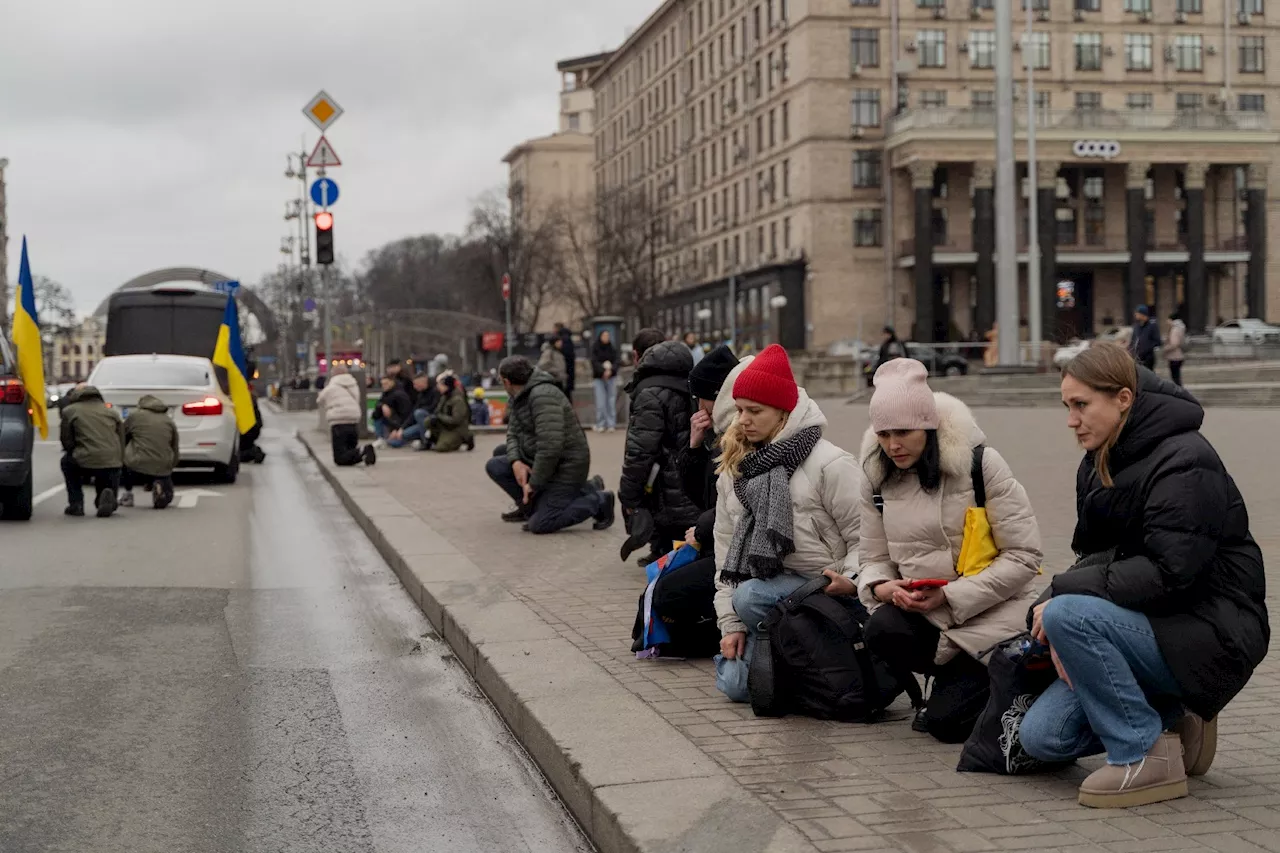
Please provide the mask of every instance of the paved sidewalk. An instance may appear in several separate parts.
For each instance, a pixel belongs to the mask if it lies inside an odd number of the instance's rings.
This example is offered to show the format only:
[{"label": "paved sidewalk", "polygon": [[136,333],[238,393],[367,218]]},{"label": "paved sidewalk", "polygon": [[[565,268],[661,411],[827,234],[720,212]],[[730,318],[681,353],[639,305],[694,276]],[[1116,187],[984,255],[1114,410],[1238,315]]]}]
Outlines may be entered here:
[{"label": "paved sidewalk", "polygon": [[[375,469],[331,469],[326,436],[304,432],[343,498],[468,667],[602,851],[937,851],[1038,850],[1043,851],[1280,850],[1280,662],[1271,657],[1221,718],[1218,758],[1211,773],[1191,783],[1191,798],[1114,813],[1085,809],[1075,803],[1075,787],[1100,761],[1090,760],[1057,775],[1014,779],[954,772],[959,749],[911,732],[904,720],[865,727],[803,719],[755,720],[749,708],[726,701],[714,688],[710,662],[637,662],[628,647],[643,571],[617,561],[622,529],[596,534],[588,527],[537,539],[497,520],[506,499],[481,471],[498,438],[482,437],[474,453],[443,456],[384,450]],[[1001,450],[1029,491],[1045,536],[1047,573],[1069,564],[1077,452],[1059,411],[997,409],[976,412],[991,445]],[[1280,412],[1212,409],[1206,427],[1244,493],[1273,576],[1280,567],[1280,462],[1268,453],[1280,428]],[[828,402],[829,439],[856,450],[865,426],[865,407]],[[593,471],[616,484],[624,436],[592,435]]]}]

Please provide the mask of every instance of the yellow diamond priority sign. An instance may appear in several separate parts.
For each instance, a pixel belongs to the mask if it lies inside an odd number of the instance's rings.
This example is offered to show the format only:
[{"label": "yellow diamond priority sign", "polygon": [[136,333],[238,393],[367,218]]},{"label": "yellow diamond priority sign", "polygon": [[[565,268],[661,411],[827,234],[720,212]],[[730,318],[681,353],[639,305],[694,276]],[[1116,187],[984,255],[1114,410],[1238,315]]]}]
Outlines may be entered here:
[{"label": "yellow diamond priority sign", "polygon": [[329,127],[343,114],[343,110],[334,99],[322,90],[304,107],[303,112],[322,132]]}]

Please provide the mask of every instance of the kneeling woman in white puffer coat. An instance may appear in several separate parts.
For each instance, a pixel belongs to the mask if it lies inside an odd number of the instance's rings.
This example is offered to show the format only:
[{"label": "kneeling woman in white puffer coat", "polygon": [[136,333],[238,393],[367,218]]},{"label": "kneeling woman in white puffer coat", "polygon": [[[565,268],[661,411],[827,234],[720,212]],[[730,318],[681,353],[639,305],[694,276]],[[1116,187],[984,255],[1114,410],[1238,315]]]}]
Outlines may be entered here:
[{"label": "kneeling woman in white puffer coat", "polygon": [[757,627],[777,602],[820,574],[830,578],[827,595],[856,595],[859,513],[858,498],[861,475],[853,456],[821,438],[827,418],[794,380],[787,353],[773,344],[747,365],[722,393],[731,392],[738,413],[721,441],[722,457],[718,468],[715,549],[717,563],[715,608],[722,636],[721,654],[715,658],[718,689],[734,701],[749,702],[748,675],[751,640]]},{"label": "kneeling woman in white puffer coat", "polygon": [[[986,441],[968,407],[948,394],[930,392],[924,364],[905,358],[887,362],[877,370],[868,430],[860,454],[866,478],[862,487],[859,594],[872,614],[865,630],[868,647],[905,679],[918,673],[934,679],[927,705],[919,709],[913,727],[947,743],[966,740],[989,697],[985,657],[994,646],[1024,631],[1027,607],[1035,598],[1031,585],[1041,563],[1041,539],[1030,500],[1003,458],[992,448],[983,447],[979,471],[975,466],[975,449]],[[992,538],[998,552],[993,562],[976,573],[961,577],[957,573],[967,511],[975,502],[975,475],[981,475]],[[911,589],[911,583],[923,581],[946,581],[939,589]]]}]

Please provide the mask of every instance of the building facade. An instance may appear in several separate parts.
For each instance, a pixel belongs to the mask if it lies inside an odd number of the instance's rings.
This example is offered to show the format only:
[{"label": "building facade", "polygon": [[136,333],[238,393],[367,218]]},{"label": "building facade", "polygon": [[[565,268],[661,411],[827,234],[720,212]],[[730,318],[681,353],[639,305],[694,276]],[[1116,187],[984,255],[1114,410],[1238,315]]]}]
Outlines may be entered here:
[{"label": "building facade", "polygon": [[[595,180],[604,191],[628,187],[648,195],[665,238],[656,260],[665,288],[663,323],[719,338],[732,328],[752,346],[773,340],[813,348],[874,333],[886,320],[921,341],[979,337],[994,322],[994,0],[666,0],[596,74]],[[1180,309],[1194,332],[1223,318],[1270,315],[1280,274],[1266,247],[1280,220],[1270,204],[1280,182],[1274,160],[1280,136],[1271,117],[1280,106],[1280,68],[1268,69],[1266,55],[1280,25],[1280,11],[1268,19],[1261,0],[1030,0],[1034,33],[1025,45],[1023,4],[1015,4],[1020,246],[1025,254],[1027,193],[1037,192],[1044,335],[1059,339],[1125,323],[1136,304],[1149,303],[1161,317]],[[1038,169],[1033,181],[1026,180],[1026,61],[1034,66]]]},{"label": "building facade", "polygon": [[103,347],[105,343],[105,323],[98,318],[87,317],[73,327],[53,336],[46,371],[57,382],[77,382],[86,379],[95,365],[103,356]]}]

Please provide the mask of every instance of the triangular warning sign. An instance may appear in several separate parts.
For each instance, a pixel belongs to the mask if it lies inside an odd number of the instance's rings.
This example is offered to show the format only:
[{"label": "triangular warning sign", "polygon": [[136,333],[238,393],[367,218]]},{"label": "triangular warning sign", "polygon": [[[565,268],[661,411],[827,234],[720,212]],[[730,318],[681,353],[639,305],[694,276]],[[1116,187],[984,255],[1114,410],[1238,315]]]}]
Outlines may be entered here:
[{"label": "triangular warning sign", "polygon": [[335,151],[325,137],[321,136],[315,148],[307,161],[306,166],[313,168],[324,168],[340,166],[341,162]]}]

